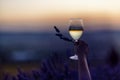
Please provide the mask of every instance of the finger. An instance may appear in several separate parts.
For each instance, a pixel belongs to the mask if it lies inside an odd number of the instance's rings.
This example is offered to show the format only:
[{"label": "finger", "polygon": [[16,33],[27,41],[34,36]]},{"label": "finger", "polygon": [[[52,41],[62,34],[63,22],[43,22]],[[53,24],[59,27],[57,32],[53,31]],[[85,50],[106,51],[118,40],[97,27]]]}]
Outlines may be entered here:
[{"label": "finger", "polygon": [[85,42],[81,40],[80,39],[78,45],[76,45],[76,47],[78,54],[80,53],[81,55],[81,53],[85,54],[89,54],[88,53],[89,48],[88,50],[88,44]]},{"label": "finger", "polygon": [[78,45],[81,46],[88,46],[88,45],[85,41],[81,40],[80,39]]}]

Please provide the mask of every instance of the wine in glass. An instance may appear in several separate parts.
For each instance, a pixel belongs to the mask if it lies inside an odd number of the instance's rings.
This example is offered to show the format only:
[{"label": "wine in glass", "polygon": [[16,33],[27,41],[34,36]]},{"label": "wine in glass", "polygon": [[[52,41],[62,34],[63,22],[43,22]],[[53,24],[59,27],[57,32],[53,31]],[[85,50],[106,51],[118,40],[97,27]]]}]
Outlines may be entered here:
[{"label": "wine in glass", "polygon": [[[79,39],[82,35],[84,30],[83,29],[83,20],[80,18],[71,18],[69,22],[70,23],[69,28],[69,33],[71,37],[72,37],[75,43],[78,42]],[[75,53],[75,55],[70,57],[71,58],[69,59],[78,60],[78,57]]]}]

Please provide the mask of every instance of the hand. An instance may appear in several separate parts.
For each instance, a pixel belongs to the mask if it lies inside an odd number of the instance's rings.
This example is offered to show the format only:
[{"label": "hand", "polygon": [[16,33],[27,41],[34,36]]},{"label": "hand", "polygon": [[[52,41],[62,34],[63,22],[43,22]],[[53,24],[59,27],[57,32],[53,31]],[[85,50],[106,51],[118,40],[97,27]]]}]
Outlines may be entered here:
[{"label": "hand", "polygon": [[76,55],[77,54],[78,56],[85,55],[83,54],[87,55],[89,50],[88,45],[88,44],[81,40],[77,41],[79,42],[75,42]]}]

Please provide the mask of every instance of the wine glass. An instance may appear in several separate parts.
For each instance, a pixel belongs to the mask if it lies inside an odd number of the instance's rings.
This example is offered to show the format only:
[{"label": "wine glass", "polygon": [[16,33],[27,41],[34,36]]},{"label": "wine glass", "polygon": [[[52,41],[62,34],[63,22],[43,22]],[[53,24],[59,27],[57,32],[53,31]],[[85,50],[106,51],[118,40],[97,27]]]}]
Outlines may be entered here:
[{"label": "wine glass", "polygon": [[[71,18],[69,21],[69,33],[70,35],[73,39],[74,43],[78,42],[79,39],[82,35],[84,30],[83,29],[83,20],[80,18]],[[75,55],[70,57],[70,59],[77,60],[78,60],[78,57],[76,53],[75,54]],[[74,48],[74,50],[75,50],[75,49]]]}]

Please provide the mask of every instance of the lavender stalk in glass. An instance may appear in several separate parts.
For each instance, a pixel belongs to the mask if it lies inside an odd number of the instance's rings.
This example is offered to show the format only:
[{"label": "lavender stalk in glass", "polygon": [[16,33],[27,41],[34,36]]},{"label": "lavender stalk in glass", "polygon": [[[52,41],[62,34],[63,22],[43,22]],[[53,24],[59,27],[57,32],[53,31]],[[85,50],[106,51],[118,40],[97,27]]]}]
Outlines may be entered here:
[{"label": "lavender stalk in glass", "polygon": [[[75,43],[78,42],[79,39],[82,35],[84,30],[83,29],[83,20],[80,18],[71,18],[69,22],[70,23],[69,28],[69,33],[73,39]],[[70,57],[70,59],[77,60],[78,60],[78,57],[76,53],[75,54],[75,55]]]}]

